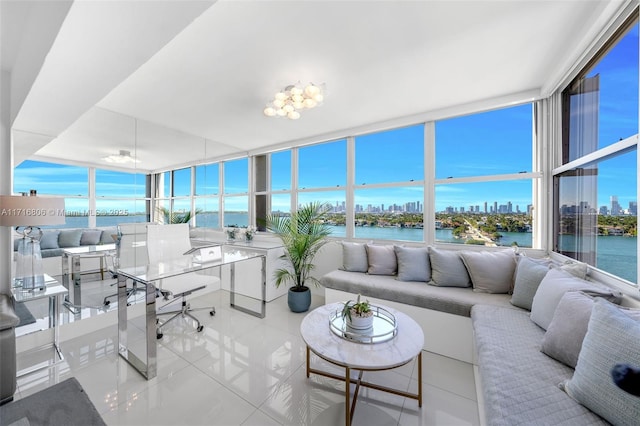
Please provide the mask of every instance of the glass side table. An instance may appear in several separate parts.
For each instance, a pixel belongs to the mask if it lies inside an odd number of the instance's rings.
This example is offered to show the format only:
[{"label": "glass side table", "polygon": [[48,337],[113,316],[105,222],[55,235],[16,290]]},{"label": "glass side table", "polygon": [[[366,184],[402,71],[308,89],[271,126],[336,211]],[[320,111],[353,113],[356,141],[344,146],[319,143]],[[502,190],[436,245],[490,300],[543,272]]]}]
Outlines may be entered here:
[{"label": "glass side table", "polygon": [[[14,280],[12,284],[12,291],[14,299],[18,302],[27,302],[44,298],[48,298],[49,308],[49,328],[53,330],[53,341],[51,344],[54,350],[54,364],[64,359],[59,347],[59,310],[62,302],[62,298],[68,293],[68,289],[50,276],[44,273],[45,279],[45,287],[42,289],[23,289],[20,280]],[[41,369],[51,366],[46,364],[45,366],[24,370],[19,372],[18,377],[22,376]]]}]

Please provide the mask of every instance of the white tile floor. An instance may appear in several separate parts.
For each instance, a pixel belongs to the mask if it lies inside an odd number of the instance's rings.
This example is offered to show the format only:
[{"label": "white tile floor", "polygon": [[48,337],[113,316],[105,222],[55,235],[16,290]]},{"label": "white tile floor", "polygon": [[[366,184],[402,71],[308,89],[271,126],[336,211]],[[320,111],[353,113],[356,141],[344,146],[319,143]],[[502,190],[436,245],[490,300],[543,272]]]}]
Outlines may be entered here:
[{"label": "white tile floor", "polygon": [[[167,328],[158,346],[158,376],[148,382],[117,355],[117,326],[104,328],[87,335],[63,343],[62,348],[65,360],[57,365],[18,378],[17,400],[73,376],[77,378],[108,425],[312,425],[335,425],[344,423],[344,382],[317,376],[305,377],[305,347],[299,333],[299,326],[304,314],[290,313],[284,296],[268,304],[266,318],[261,320],[228,307],[228,292],[216,291],[191,300],[194,307],[214,305],[218,313],[213,318],[204,310],[196,314],[206,327],[199,334],[186,322],[178,322]],[[423,408],[419,408],[416,401],[370,389],[361,389],[353,421],[354,425],[472,425],[479,424],[472,365],[430,353],[423,352]],[[385,372],[364,374],[366,380],[417,391],[417,367],[413,362],[400,368]],[[311,363],[324,369],[333,368],[314,356]],[[323,303],[322,297],[314,296],[312,309]]]}]

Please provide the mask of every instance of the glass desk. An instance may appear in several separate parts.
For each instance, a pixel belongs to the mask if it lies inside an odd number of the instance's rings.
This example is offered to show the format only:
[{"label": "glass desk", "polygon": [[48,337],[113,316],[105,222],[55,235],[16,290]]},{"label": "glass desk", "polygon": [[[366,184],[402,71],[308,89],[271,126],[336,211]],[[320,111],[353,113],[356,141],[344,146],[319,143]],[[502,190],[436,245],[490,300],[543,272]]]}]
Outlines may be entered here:
[{"label": "glass desk", "polygon": [[[62,282],[65,287],[71,290],[70,281],[70,275],[73,282],[73,287],[72,300],[67,296],[64,305],[75,314],[78,314],[82,305],[81,298],[81,260],[91,258],[99,258],[100,262],[100,267],[101,279],[104,280],[105,261],[106,257],[114,254],[117,246],[113,243],[100,245],[83,246],[64,249],[62,255]],[[68,270],[71,263],[71,272]]]},{"label": "glass desk", "polygon": [[[66,295],[69,291],[56,280],[44,273],[45,288],[41,289],[33,289],[23,290],[21,284],[20,280],[13,280],[12,291],[14,299],[18,302],[26,302],[44,298],[48,298],[49,308],[49,326],[53,331],[53,341],[52,345],[55,352],[56,359],[55,363],[64,359],[59,347],[59,331],[58,327],[59,317],[59,308],[61,304],[61,296]],[[39,368],[29,370],[20,372],[19,375],[20,376],[39,370]],[[41,368],[49,367],[47,365]]]},{"label": "glass desk", "polygon": [[[261,318],[265,317],[266,303],[265,299],[266,285],[266,257],[263,253],[246,248],[228,245],[214,246],[215,257],[200,257],[200,251],[208,249],[204,247],[196,249],[193,254],[188,254],[181,258],[147,265],[118,269],[118,326],[119,354],[149,381],[157,375],[156,309],[156,282],[162,279],[206,270],[227,265],[231,268],[231,307]],[[262,265],[261,282],[262,291],[261,312],[256,312],[235,305],[235,263],[261,258]],[[140,314],[144,316],[143,337],[136,339],[135,334],[136,330],[132,330],[132,336],[128,335],[128,309],[126,301],[126,285],[128,278],[144,286],[146,290],[144,311]],[[128,307],[134,309],[139,308],[139,304]]]}]

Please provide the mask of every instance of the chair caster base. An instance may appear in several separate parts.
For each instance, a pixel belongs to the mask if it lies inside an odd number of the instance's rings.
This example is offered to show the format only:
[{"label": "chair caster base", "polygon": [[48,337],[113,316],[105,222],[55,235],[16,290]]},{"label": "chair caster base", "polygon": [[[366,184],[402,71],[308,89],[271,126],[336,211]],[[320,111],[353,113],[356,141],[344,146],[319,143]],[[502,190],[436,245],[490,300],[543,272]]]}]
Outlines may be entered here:
[{"label": "chair caster base", "polygon": [[156,333],[156,336],[157,340],[162,339],[163,335],[163,333],[158,333],[160,332]]},{"label": "chair caster base", "polygon": [[104,302],[104,306],[109,306],[111,302],[107,300],[107,301]]},{"label": "chair caster base", "polygon": [[213,316],[217,313],[216,312],[214,308],[213,310],[210,311],[210,315]]},{"label": "chair caster base", "polygon": [[197,329],[196,328],[197,332],[201,332],[203,329],[204,328],[203,325],[200,325]]}]

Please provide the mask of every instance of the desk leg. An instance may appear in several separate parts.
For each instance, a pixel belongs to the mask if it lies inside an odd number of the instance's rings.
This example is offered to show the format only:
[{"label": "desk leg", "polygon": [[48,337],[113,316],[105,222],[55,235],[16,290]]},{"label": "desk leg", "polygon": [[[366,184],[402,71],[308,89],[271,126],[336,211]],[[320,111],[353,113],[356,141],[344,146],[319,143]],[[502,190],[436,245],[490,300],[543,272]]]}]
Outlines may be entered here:
[{"label": "desk leg", "polygon": [[418,403],[419,407],[422,407],[422,352],[421,350],[418,356]]},{"label": "desk leg", "polygon": [[59,295],[55,295],[57,296],[49,297],[49,327],[53,329],[54,336],[53,345],[57,356],[60,361],[64,360],[64,357],[61,352],[59,346],[59,329],[58,325],[59,319],[59,307],[61,302]]},{"label": "desk leg", "polygon": [[73,291],[74,298],[73,303],[77,311],[81,310],[79,309],[82,303],[81,302],[81,276],[80,272],[81,268],[80,263],[80,256],[74,255],[72,258],[71,274],[74,288]]}]

